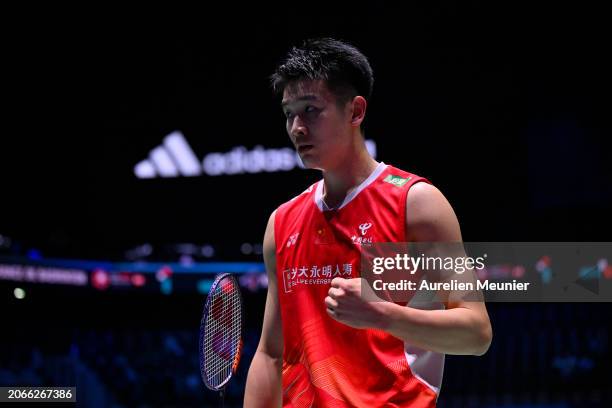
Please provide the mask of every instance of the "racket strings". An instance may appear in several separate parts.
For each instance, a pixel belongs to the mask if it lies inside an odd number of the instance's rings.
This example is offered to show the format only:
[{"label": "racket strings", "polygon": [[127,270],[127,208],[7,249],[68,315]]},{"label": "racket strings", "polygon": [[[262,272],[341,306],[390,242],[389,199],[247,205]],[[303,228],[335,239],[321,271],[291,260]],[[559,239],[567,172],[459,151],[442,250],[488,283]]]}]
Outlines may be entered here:
[{"label": "racket strings", "polygon": [[205,332],[203,348],[204,367],[209,384],[215,388],[222,386],[230,377],[235,366],[235,359],[239,357],[239,346],[242,330],[241,301],[238,287],[233,279],[222,279],[211,294],[211,308],[208,313],[205,325]]}]

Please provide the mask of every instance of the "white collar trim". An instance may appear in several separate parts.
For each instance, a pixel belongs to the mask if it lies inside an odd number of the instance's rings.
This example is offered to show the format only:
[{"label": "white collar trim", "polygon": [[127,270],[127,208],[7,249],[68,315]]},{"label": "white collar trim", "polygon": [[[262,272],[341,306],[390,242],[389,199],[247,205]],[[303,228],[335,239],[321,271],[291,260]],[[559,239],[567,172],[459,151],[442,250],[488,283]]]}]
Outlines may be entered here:
[{"label": "white collar trim", "polygon": [[384,162],[380,162],[377,166],[375,170],[358,186],[346,196],[340,206],[333,208],[329,208],[324,202],[322,197],[323,195],[323,188],[324,184],[322,179],[317,183],[314,198],[316,204],[320,211],[327,211],[337,209],[341,209],[347,205],[351,201],[364,189],[377,179],[380,175],[387,167],[387,166]]}]

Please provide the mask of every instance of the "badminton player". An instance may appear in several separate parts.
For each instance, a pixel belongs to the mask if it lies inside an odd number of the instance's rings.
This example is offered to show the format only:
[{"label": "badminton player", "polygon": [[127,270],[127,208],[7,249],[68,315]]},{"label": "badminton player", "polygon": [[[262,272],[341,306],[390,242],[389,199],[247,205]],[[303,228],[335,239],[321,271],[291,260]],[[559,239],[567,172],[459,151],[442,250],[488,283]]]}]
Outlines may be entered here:
[{"label": "badminton player", "polygon": [[[423,310],[388,302],[368,302],[362,298],[359,268],[361,244],[375,242],[461,242],[459,223],[453,210],[443,194],[424,178],[373,159],[366,150],[362,129],[373,84],[373,73],[367,58],[352,45],[330,38],[306,40],[301,47],[293,47],[272,76],[273,89],[281,96],[287,131],[305,167],[322,170],[322,179],[272,213],[264,235],[264,256],[269,282],[261,339],[249,370],[245,395],[245,407],[434,407],[439,393],[445,354],[483,355],[489,346],[493,336],[484,302],[448,301],[437,310]],[[392,118],[401,124],[408,115]],[[419,154],[408,149],[406,155]],[[390,135],[403,138],[409,135]]]}]

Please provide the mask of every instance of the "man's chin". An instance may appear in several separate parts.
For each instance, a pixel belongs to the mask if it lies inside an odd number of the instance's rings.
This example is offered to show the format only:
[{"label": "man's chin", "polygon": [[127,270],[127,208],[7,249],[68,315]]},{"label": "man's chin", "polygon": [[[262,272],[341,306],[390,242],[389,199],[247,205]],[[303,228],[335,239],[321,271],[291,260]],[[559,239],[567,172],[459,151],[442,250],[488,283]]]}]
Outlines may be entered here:
[{"label": "man's chin", "polygon": [[307,155],[304,157],[300,156],[303,166],[306,169],[315,169],[319,170],[321,169],[320,164],[314,157]]},{"label": "man's chin", "polygon": [[300,155],[300,159],[302,162],[302,167],[303,165],[305,169],[315,169],[316,167],[316,161],[312,159],[314,158],[307,155],[304,157],[305,156]]}]

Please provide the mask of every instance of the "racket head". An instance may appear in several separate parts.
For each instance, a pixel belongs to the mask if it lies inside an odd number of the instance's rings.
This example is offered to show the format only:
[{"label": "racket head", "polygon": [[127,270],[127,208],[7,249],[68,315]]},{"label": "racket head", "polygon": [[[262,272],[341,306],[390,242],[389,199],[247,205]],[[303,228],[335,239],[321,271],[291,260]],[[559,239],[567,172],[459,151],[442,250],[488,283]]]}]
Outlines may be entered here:
[{"label": "racket head", "polygon": [[218,391],[222,389],[236,372],[241,357],[243,328],[243,302],[238,283],[233,274],[225,273],[217,276],[210,289],[206,300],[200,325],[199,341],[200,371],[203,382],[211,390]]}]

